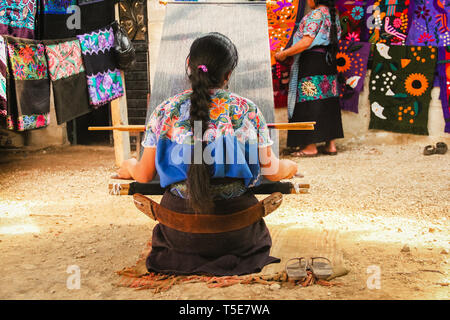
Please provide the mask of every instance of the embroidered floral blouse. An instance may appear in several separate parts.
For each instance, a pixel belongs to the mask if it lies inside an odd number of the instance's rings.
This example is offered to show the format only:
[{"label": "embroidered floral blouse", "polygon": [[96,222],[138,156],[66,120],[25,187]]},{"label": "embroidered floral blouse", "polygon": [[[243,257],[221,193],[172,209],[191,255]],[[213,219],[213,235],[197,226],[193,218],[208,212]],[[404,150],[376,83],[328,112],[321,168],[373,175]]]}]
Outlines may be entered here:
[{"label": "embroidered floral blouse", "polygon": [[[273,142],[270,138],[268,127],[260,110],[252,101],[222,89],[216,89],[211,92],[212,105],[210,109],[210,123],[202,139],[208,144],[204,152],[210,154],[210,163],[206,158],[205,163],[211,164],[213,178],[242,178],[246,186],[250,187],[259,183],[260,173],[260,168],[258,156],[258,147],[272,146]],[[146,126],[146,134],[142,143],[142,147],[156,147],[156,168],[160,178],[161,186],[165,187],[178,182],[186,180],[188,168],[193,150],[194,140],[189,119],[191,102],[190,101],[191,90],[187,90],[161,103],[153,112]]]}]

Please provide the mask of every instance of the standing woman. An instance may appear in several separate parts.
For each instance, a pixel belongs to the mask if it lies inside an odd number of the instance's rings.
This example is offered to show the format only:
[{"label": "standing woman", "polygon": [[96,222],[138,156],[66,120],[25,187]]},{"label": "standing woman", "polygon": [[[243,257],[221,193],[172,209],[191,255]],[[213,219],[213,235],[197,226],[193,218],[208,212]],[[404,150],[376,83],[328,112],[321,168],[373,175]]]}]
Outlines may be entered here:
[{"label": "standing woman", "polygon": [[334,139],[343,138],[343,132],[337,85],[336,55],[341,31],[339,20],[333,0],[306,0],[312,11],[303,18],[293,39],[293,46],[276,54],[275,58],[279,61],[284,61],[287,57],[294,56],[294,63],[292,67],[288,107],[289,122],[295,122],[316,121],[315,131],[288,131],[287,147],[293,148],[300,147],[300,151],[295,152],[291,155],[302,157],[313,157],[318,155],[317,143],[325,142],[325,146],[320,151],[325,154],[336,155],[337,152]]}]

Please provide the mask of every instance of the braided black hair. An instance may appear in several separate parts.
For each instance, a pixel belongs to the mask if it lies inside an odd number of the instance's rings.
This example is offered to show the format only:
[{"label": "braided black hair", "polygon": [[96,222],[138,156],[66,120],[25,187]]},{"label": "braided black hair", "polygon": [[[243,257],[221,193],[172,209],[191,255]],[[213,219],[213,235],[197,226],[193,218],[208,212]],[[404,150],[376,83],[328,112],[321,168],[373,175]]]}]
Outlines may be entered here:
[{"label": "braided black hair", "polygon": [[328,7],[330,14],[331,23],[330,34],[330,41],[329,50],[328,50],[331,55],[331,58],[333,62],[336,60],[336,56],[338,49],[338,41],[339,43],[338,34],[338,29],[336,23],[336,12],[335,1],[333,0],[314,0],[314,2],[316,6],[320,5],[324,5]]},{"label": "braided black hair", "polygon": [[[211,33],[196,39],[191,46],[189,55],[187,58],[186,70],[192,87],[190,115],[190,121],[191,127],[194,133],[194,150],[199,150],[200,143],[202,151],[205,146],[203,139],[204,134],[208,127],[211,101],[210,90],[215,88],[219,88],[223,86],[226,79],[234,69],[238,62],[238,54],[235,46],[230,39],[219,33]],[[206,213],[213,209],[214,205],[210,190],[210,184],[211,172],[204,162],[202,152],[201,163],[196,163],[192,161],[189,167],[187,181],[189,201],[190,205],[196,213]],[[201,130],[194,130],[196,121],[201,121]],[[196,160],[193,155],[192,160]]]}]

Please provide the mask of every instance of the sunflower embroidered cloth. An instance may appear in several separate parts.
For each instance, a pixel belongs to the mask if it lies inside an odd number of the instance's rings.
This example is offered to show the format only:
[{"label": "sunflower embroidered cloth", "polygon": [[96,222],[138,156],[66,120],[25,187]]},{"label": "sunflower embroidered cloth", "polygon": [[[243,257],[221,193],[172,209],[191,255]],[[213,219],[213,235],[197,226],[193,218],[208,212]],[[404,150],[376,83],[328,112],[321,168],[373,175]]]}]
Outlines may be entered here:
[{"label": "sunflower embroidered cloth", "polygon": [[445,122],[445,132],[450,133],[450,45],[445,47],[439,47],[438,64],[438,69],[440,80],[440,97],[442,105],[444,118]]},{"label": "sunflower embroidered cloth", "polygon": [[5,40],[1,35],[0,37],[0,116],[4,116],[4,118],[7,114],[7,93],[6,89],[7,79],[7,64],[6,45]]},{"label": "sunflower embroidered cloth", "polygon": [[48,64],[49,73],[52,84],[56,115],[58,125],[74,119],[87,113],[92,110],[89,103],[88,93],[85,70],[83,64],[80,44],[77,38],[67,40],[51,40],[45,41],[45,48]]},{"label": "sunflower embroidered cloth", "polygon": [[344,110],[358,113],[359,94],[363,90],[365,77],[367,70],[367,64],[370,53],[370,43],[364,42],[356,42],[345,40],[341,40],[339,43],[339,50],[336,57],[338,76],[338,84],[341,110]]},{"label": "sunflower embroidered cloth", "polygon": [[9,62],[8,85],[8,97],[7,126],[9,130],[25,131],[44,127],[48,125],[50,120],[50,84],[48,76],[47,64],[44,45],[40,41],[12,38],[14,37],[6,37]]},{"label": "sunflower embroidered cloth", "polygon": [[342,31],[341,39],[344,40],[354,41],[355,42],[364,41],[363,36],[365,33],[365,16],[366,10],[365,1],[339,0],[335,2],[339,14]]},{"label": "sunflower embroidered cloth", "polygon": [[363,37],[371,43],[383,43],[388,45],[392,44],[403,45],[405,44],[412,18],[410,7],[410,0],[367,0],[366,18],[367,34]]},{"label": "sunflower embroidered cloth", "polygon": [[413,18],[411,24],[406,43],[407,45],[426,46],[430,45],[435,46],[450,46],[450,2],[445,0],[413,0],[411,4],[411,14]]},{"label": "sunflower embroidered cloth", "polygon": [[37,8],[37,0],[2,0],[0,3],[0,34],[23,38],[34,39],[35,19]]},{"label": "sunflower embroidered cloth", "polygon": [[275,107],[286,107],[289,85],[290,67],[291,69],[292,59],[287,59],[281,63],[276,61],[274,57],[276,53],[283,49],[289,48],[292,43],[293,34],[296,32],[299,23],[304,14],[305,2],[301,0],[285,0],[285,1],[274,2],[268,1],[266,2],[269,32],[269,38],[271,55],[272,77]]},{"label": "sunflower embroidered cloth", "polygon": [[[260,110],[252,101],[221,89],[211,91],[210,123],[202,139],[208,144],[204,151],[211,157],[204,160],[210,164],[213,178],[243,178],[246,187],[257,185],[260,181],[261,170],[258,158],[258,147],[272,146],[273,142],[270,138],[268,127]],[[142,147],[156,147],[156,167],[162,187],[186,180],[188,167],[194,150],[194,140],[189,119],[191,104],[190,100],[191,90],[187,90],[161,103],[153,112],[146,125],[146,133],[142,143]]]},{"label": "sunflower embroidered cloth", "polygon": [[431,98],[431,92],[437,58],[437,48],[433,47],[411,46],[388,46],[378,42],[374,55],[373,66],[369,85],[370,91],[369,98],[371,106],[371,116],[369,128],[404,133],[428,135],[428,111]]},{"label": "sunflower embroidered cloth", "polygon": [[111,101],[124,95],[124,90],[120,71],[117,67],[114,55],[114,34],[111,26],[93,32],[77,36],[80,42],[87,80],[90,105],[97,107],[103,105]]}]

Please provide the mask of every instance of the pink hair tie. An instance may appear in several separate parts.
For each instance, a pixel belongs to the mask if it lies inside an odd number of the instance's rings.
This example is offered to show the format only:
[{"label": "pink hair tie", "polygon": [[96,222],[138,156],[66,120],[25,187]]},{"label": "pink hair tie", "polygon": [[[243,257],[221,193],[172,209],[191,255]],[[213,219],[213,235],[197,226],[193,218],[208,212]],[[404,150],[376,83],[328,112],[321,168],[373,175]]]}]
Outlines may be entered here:
[{"label": "pink hair tie", "polygon": [[200,65],[199,64],[198,69],[201,70],[206,73],[207,71],[208,73],[208,70],[206,66],[204,65]]}]

